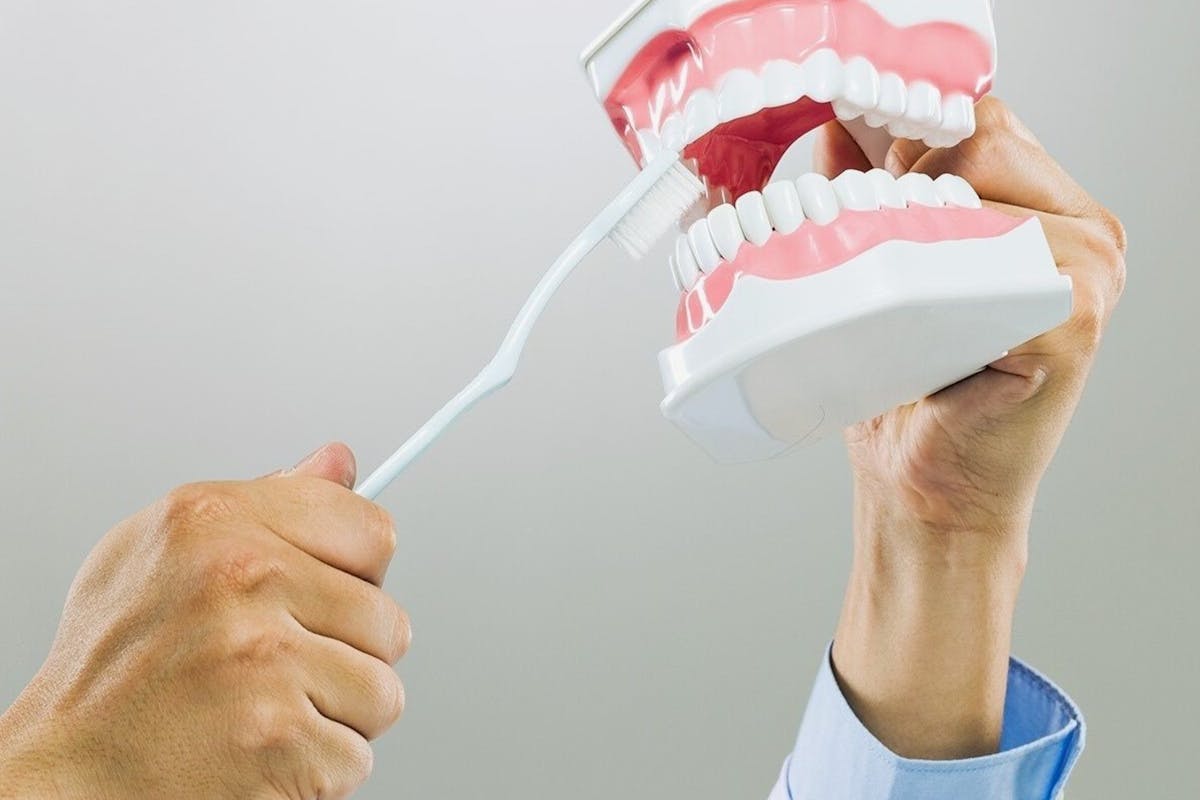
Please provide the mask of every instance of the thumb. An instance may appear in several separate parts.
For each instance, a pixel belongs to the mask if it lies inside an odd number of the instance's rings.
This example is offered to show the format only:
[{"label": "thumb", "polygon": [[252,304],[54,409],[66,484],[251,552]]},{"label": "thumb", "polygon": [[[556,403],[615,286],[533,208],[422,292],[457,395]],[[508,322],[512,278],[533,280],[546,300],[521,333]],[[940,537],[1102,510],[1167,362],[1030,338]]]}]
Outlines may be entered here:
[{"label": "thumb", "polygon": [[292,468],[278,473],[282,476],[300,476],[320,478],[353,490],[356,480],[356,462],[353,453],[347,445],[339,443],[331,443],[320,448],[305,458]]}]

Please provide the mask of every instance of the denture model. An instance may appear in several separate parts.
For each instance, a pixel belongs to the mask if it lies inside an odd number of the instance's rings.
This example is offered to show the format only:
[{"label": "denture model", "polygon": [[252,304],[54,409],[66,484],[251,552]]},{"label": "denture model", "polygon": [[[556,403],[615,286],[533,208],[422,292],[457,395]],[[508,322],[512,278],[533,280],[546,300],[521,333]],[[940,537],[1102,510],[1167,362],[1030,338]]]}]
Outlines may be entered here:
[{"label": "denture model", "polygon": [[1071,281],[1058,272],[1039,222],[985,209],[971,186],[958,176],[892,175],[881,169],[845,172],[832,180],[810,173],[795,179],[775,174],[785,152],[806,133],[838,118],[878,167],[894,137],[921,140],[933,147],[952,147],[975,133],[974,103],[991,88],[997,57],[990,0],[643,0],[627,12],[583,57],[586,73],[622,141],[641,167],[663,150],[679,151],[708,187],[708,216],[685,222],[669,264],[680,293],[675,344],[660,353],[665,415],[721,462],[767,459],[828,432],[920,399],[979,371],[1016,346],[1066,321],[1071,309]]}]

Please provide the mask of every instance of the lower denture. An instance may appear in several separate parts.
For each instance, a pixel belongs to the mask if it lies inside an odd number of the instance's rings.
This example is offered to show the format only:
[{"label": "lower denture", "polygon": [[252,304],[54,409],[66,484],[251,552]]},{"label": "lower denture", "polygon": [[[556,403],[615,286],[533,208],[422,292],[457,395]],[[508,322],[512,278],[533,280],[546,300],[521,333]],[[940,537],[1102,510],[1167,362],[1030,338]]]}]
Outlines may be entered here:
[{"label": "lower denture", "polygon": [[942,208],[911,206],[906,209],[886,209],[879,211],[843,211],[836,221],[824,226],[807,222],[790,235],[774,234],[762,247],[745,244],[734,260],[721,263],[713,272],[705,276],[681,299],[676,322],[677,341],[686,341],[712,320],[729,299],[739,280],[748,277],[778,281],[799,279],[837,268],[863,253],[888,241],[927,243],[955,240],[994,238],[1015,230],[1028,220],[988,209]]}]

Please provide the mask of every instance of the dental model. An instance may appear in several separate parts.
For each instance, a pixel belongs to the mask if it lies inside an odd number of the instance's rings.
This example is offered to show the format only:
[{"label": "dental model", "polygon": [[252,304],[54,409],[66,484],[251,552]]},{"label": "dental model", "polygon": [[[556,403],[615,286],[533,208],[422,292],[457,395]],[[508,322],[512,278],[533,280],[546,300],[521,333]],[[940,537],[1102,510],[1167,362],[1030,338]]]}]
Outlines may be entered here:
[{"label": "dental model", "polygon": [[1066,321],[1071,311],[1071,281],[1059,274],[1037,218],[1021,219],[984,208],[971,185],[957,176],[892,175],[881,169],[846,172],[832,180],[813,174],[770,181],[786,151],[805,134],[834,119],[839,119],[878,167],[894,138],[920,139],[932,147],[952,147],[975,133],[974,103],[991,88],[997,55],[990,0],[644,0],[632,8],[582,57],[589,79],[623,142],[640,165],[663,152],[679,152],[707,185],[711,212],[687,223],[668,262],[681,296],[676,319],[676,344],[660,354],[665,415],[720,461],[745,461],[772,457],[823,434],[924,397],[979,371],[1016,346]]}]

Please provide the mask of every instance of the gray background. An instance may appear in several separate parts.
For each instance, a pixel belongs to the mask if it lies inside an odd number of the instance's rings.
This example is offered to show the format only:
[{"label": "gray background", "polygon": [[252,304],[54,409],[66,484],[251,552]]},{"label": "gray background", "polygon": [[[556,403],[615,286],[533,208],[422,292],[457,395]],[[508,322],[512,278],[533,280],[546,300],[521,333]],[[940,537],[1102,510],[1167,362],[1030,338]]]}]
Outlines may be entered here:
[{"label": "gray background", "polygon": [[[499,3],[3,0],[0,4],[0,445],[0,707],[14,698],[45,656],[71,575],[105,529],[181,481],[269,472],[328,439],[346,439],[372,467],[484,361],[543,266],[632,170],[575,65],[576,52],[623,7],[623,0],[509,0]],[[361,797],[755,798],[765,796],[794,735],[812,675],[835,620],[849,555],[848,472],[837,441],[772,464],[720,469],[659,418],[655,352],[671,336],[674,301],[662,256],[634,267],[609,248],[568,284],[536,335],[517,382],[462,423],[384,498],[402,528],[402,552],[387,584],[415,616],[416,644],[402,668],[411,699],[405,721],[378,744],[378,772]],[[1131,234],[1130,285],[1077,420],[1043,489],[1035,521],[1033,560],[1018,620],[1017,650],[1069,688],[1090,717],[1090,747],[1073,786],[1074,798],[1196,798],[1198,496],[1196,187],[1196,9],[1192,3],[1071,2],[1001,3],[1001,92],[1087,187],[1123,215]]]}]

